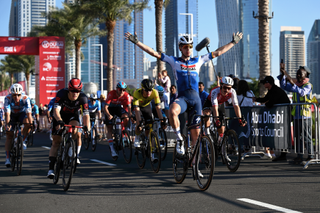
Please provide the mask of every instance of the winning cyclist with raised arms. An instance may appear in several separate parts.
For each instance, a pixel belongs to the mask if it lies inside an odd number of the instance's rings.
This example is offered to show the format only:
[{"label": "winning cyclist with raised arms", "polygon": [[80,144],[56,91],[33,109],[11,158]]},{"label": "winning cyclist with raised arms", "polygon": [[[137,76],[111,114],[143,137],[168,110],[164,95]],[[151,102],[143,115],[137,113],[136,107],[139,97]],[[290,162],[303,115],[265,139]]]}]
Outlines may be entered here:
[{"label": "winning cyclist with raised arms", "polygon": [[[185,112],[187,108],[193,107],[193,109],[189,115],[189,122],[195,110],[197,114],[201,114],[202,107],[198,91],[198,87],[200,67],[207,61],[219,56],[225,53],[241,40],[243,34],[239,33],[233,34],[233,38],[231,42],[219,48],[213,52],[207,54],[200,57],[191,58],[193,45],[193,41],[186,36],[180,37],[178,45],[182,56],[178,58],[172,56],[168,56],[163,53],[157,52],[148,46],[140,42],[137,37],[137,34],[133,35],[128,32],[125,35],[126,39],[130,41],[149,54],[157,58],[170,64],[172,68],[177,85],[178,91],[178,97],[170,107],[169,112],[169,119],[177,138],[178,142],[176,148],[178,153],[183,155],[185,151],[184,149],[182,136],[180,132],[180,122],[178,118],[178,114]],[[196,145],[195,144],[200,132],[200,126],[198,125],[200,121],[199,117],[195,116],[193,121],[189,123],[194,126],[191,130],[191,135],[192,145]]]}]

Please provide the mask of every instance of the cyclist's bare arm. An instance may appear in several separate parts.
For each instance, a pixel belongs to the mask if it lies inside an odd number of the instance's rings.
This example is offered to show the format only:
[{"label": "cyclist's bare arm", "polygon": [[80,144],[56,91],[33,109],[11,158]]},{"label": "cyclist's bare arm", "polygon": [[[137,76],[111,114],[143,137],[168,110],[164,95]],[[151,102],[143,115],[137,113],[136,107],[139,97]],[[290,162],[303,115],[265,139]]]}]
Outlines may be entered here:
[{"label": "cyclist's bare arm", "polygon": [[101,110],[99,110],[98,113],[98,119],[102,120],[101,119]]},{"label": "cyclist's bare arm", "polygon": [[32,124],[33,118],[32,117],[32,113],[30,112],[31,113],[27,113],[27,117],[29,121],[29,124]]},{"label": "cyclist's bare arm", "polygon": [[5,114],[5,118],[6,124],[9,124],[10,120],[10,112],[6,112]]},{"label": "cyclist's bare arm", "polygon": [[[219,116],[218,107],[218,105],[214,105],[216,106],[213,106],[213,116],[216,116],[214,117]],[[217,120],[217,118],[213,118],[216,120]]]},{"label": "cyclist's bare arm", "polygon": [[[214,58],[219,56],[225,53],[230,50],[233,46],[235,46],[236,43],[233,41],[231,41],[231,42],[225,45],[220,47],[213,52],[212,51],[212,56],[213,54]],[[232,36],[236,37],[234,36],[239,37],[237,38],[241,40],[243,35],[242,33],[241,33],[237,32],[236,36],[235,34]]]},{"label": "cyclist's bare arm", "polygon": [[239,105],[234,105],[234,107],[235,113],[238,118],[241,118],[242,116],[241,111]]},{"label": "cyclist's bare arm", "polygon": [[60,108],[53,108],[53,115],[56,120],[57,121],[63,120],[62,119],[60,113]]},{"label": "cyclist's bare arm", "polygon": [[[162,58],[161,57],[161,53],[158,52],[154,50],[150,47],[146,45],[139,41],[136,44],[138,47],[150,55],[157,58],[158,59]],[[125,35],[126,39],[129,40],[129,36],[133,34],[130,33],[128,31]],[[135,35],[137,35],[136,32]]]},{"label": "cyclist's bare arm", "polygon": [[104,107],[105,111],[105,112],[109,120],[110,120],[114,117],[109,113],[108,106],[109,105],[105,105],[105,109]]},{"label": "cyclist's bare arm", "polygon": [[137,105],[134,110],[135,110],[136,121],[136,125],[139,126],[140,124],[141,117],[140,114],[140,109]]},{"label": "cyclist's bare arm", "polygon": [[89,132],[91,128],[90,125],[90,118],[89,114],[85,114],[87,115],[83,115],[83,126],[87,126],[88,130]]}]

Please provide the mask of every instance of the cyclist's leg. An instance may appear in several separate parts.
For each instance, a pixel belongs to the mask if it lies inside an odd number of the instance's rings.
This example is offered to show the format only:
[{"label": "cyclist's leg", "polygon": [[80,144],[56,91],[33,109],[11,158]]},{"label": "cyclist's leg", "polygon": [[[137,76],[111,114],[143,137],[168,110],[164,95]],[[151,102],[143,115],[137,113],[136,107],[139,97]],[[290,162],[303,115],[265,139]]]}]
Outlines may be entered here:
[{"label": "cyclist's leg", "polygon": [[129,127],[129,117],[128,113],[125,109],[121,107],[121,116],[120,116],[123,120],[123,125],[122,130],[123,130],[128,127]]},{"label": "cyclist's leg", "polygon": [[13,131],[15,126],[11,123],[19,121],[18,120],[18,116],[16,116],[11,113],[10,114],[10,121],[8,125],[12,127],[10,129],[6,129],[6,139],[5,146],[6,160],[5,164],[8,168],[10,165],[10,156],[11,144],[13,137]]},{"label": "cyclist's leg", "polygon": [[23,118],[21,123],[25,124],[24,125],[22,133],[23,135],[23,142],[26,143],[27,137],[30,131],[31,131],[30,126],[31,128],[31,124],[28,119],[26,114],[24,112],[25,116],[22,116],[25,118]]},{"label": "cyclist's leg", "polygon": [[183,139],[182,135],[181,134],[180,125],[179,114],[181,114],[185,112],[187,108],[187,103],[185,100],[184,96],[182,96],[175,99],[175,100],[171,105],[169,111],[169,121],[175,134],[176,134],[177,140],[182,141]]},{"label": "cyclist's leg", "polygon": [[[112,133],[112,120],[109,120],[107,116],[106,117],[106,124],[108,129],[107,138],[108,138],[107,140],[109,144],[110,149],[112,157],[116,157],[119,155],[116,153],[116,149],[115,151],[113,142],[114,144]],[[121,108],[119,107],[109,107],[108,109],[110,114],[113,116],[118,115],[116,116],[121,117]]]},{"label": "cyclist's leg", "polygon": [[54,176],[54,166],[56,162],[56,159],[57,155],[61,140],[61,133],[58,132],[56,128],[58,126],[57,122],[53,116],[52,124],[53,122],[52,129],[52,144],[49,153],[49,170],[47,176],[48,178],[52,179]]},{"label": "cyclist's leg", "polygon": [[[74,141],[77,141],[77,146],[76,144],[77,150],[76,148],[77,158],[77,163],[80,164],[79,157],[79,156],[81,149],[82,144],[81,135],[81,131],[77,131],[79,130],[76,128],[74,128],[72,132],[72,137]],[[68,124],[70,125],[79,126],[80,124],[79,115],[78,117],[76,113],[74,116],[74,117],[71,118]]]}]

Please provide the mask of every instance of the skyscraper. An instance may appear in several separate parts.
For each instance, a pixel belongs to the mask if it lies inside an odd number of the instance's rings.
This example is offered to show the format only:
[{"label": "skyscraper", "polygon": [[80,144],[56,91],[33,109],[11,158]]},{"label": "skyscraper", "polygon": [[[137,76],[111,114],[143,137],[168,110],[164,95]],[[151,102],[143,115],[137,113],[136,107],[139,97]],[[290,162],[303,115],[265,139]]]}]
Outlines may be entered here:
[{"label": "skyscraper", "polygon": [[308,37],[307,44],[307,65],[310,69],[311,71],[311,75],[310,80],[313,85],[313,93],[315,93],[320,94],[320,83],[319,85],[320,77],[320,19],[317,20],[316,19]]},{"label": "skyscraper", "polygon": [[[219,42],[218,46],[220,47],[230,43],[233,33],[239,32],[239,0],[216,0],[216,10],[217,24],[218,30]],[[222,76],[229,75],[227,74],[232,74],[236,76],[240,76],[241,60],[240,45],[235,45],[232,49],[217,58],[217,64],[216,71]]]},{"label": "skyscraper", "polygon": [[280,35],[280,60],[283,59],[286,67],[286,70],[290,76],[294,77],[296,76],[296,72],[299,67],[305,65],[305,40],[304,31],[301,31],[301,27],[286,27],[282,26],[281,28]]},{"label": "skyscraper", "polygon": [[[186,35],[191,37],[191,21],[193,25],[193,37],[192,35],[194,45],[193,52],[194,55],[197,54],[195,47],[198,43],[198,0],[171,0],[168,5],[166,9],[165,16],[165,53],[171,56],[180,57],[180,53],[178,43],[180,37]],[[173,84],[175,84],[172,71],[170,65],[166,64],[166,68]],[[192,21],[190,15],[180,15],[180,13],[187,13],[192,14]]]}]

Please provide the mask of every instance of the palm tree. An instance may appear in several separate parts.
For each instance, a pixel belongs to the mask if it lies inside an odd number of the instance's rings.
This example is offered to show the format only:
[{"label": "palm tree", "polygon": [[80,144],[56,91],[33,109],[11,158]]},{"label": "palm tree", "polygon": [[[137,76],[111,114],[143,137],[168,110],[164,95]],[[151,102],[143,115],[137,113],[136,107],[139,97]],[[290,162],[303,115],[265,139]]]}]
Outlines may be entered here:
[{"label": "palm tree", "polygon": [[[155,13],[156,31],[156,48],[157,52],[163,52],[162,41],[162,15],[163,7],[165,7],[169,4],[170,0],[154,0],[155,8]],[[159,59],[157,59],[157,63],[158,75],[163,69],[164,71],[164,63]]]},{"label": "palm tree", "polygon": [[2,65],[0,65],[0,69],[4,71],[9,73],[10,75],[10,80],[11,78],[10,84],[12,85],[14,81],[14,76],[13,78],[14,73],[20,72],[24,69],[23,68],[21,64],[17,59],[18,55],[7,55],[9,56],[5,56],[5,58],[1,60]]},{"label": "palm tree", "polygon": [[114,33],[114,29],[118,20],[124,20],[131,24],[132,19],[131,15],[133,11],[138,12],[148,7],[148,0],[144,0],[140,2],[130,3],[129,0],[98,0],[94,1],[86,1],[86,9],[84,12],[87,16],[90,15],[100,20],[100,22],[105,23],[107,31],[107,45],[108,43],[107,55],[108,59],[107,60],[108,67],[107,78],[107,85],[108,83],[107,90],[110,92],[113,88],[113,55]]},{"label": "palm tree", "polygon": [[32,55],[19,55],[16,59],[21,63],[23,70],[24,73],[26,78],[27,83],[26,84],[26,90],[28,96],[29,94],[29,87],[30,83],[29,78],[30,80],[30,75],[33,71],[34,73],[35,65],[35,57]]},{"label": "palm tree", "polygon": [[[269,12],[269,0],[259,0],[259,23],[259,73],[260,77],[259,78],[260,80],[264,79],[265,76],[269,76],[270,74],[270,57],[269,52],[270,54],[269,41],[269,24],[268,20]],[[267,90],[265,89],[263,85],[260,85],[260,87],[259,91],[260,97],[264,96]]]}]

